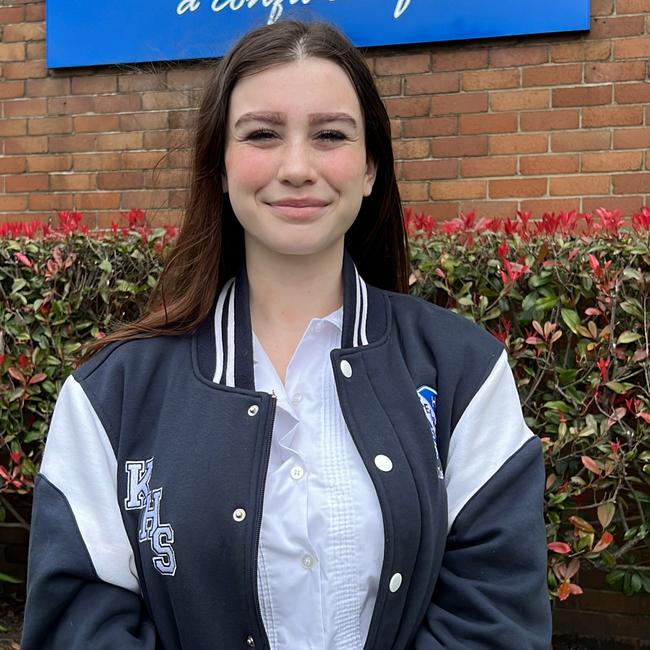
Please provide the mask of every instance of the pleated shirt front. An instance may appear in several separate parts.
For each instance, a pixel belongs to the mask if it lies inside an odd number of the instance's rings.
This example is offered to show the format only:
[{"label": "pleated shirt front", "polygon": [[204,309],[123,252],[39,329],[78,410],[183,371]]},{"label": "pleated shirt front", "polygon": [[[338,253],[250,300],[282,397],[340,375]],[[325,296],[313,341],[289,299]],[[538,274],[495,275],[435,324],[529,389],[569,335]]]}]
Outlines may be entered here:
[{"label": "pleated shirt front", "polygon": [[368,633],[383,561],[384,535],[381,511],[374,487],[344,421],[339,404],[329,353],[341,344],[342,312],[342,307],[328,316],[310,322],[288,365],[284,386],[257,338],[253,336],[255,389],[276,394],[277,402],[270,459],[266,481],[258,560],[258,589],[263,620],[272,650],[354,650],[362,648]]}]

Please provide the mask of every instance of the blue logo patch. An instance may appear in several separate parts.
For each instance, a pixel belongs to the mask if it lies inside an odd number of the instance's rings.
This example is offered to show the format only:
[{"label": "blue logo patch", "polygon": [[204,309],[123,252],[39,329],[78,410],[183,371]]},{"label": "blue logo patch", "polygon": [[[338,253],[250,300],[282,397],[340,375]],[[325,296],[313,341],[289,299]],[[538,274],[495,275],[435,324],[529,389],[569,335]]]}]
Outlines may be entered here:
[{"label": "blue logo patch", "polygon": [[174,550],[172,545],[174,541],[174,531],[170,524],[160,522],[160,509],[162,498],[162,488],[151,489],[149,484],[153,469],[153,458],[143,461],[126,461],[127,485],[127,496],[125,500],[125,510],[142,510],[139,528],[139,542],[149,541],[154,554],[152,559],[154,567],[163,575],[174,575],[176,570],[176,560]]},{"label": "blue logo patch", "polygon": [[439,456],[437,445],[436,427],[437,423],[436,413],[437,395],[437,390],[425,385],[418,388],[417,392],[426,417],[430,427],[433,440],[436,459],[436,467],[438,476],[441,480],[444,477],[441,462]]}]

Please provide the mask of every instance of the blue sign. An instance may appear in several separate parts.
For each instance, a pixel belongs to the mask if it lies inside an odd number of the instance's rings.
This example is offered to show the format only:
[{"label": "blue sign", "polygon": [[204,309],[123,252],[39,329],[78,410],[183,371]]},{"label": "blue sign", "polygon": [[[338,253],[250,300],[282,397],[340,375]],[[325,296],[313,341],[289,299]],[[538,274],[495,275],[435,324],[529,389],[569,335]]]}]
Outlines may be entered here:
[{"label": "blue sign", "polygon": [[239,37],[250,29],[288,17],[310,20],[324,20],[335,24],[359,47],[456,40],[589,29],[589,0],[457,0],[450,2],[434,0],[102,0],[91,2],[84,0],[46,0],[47,63],[50,68],[217,57],[224,54]]}]

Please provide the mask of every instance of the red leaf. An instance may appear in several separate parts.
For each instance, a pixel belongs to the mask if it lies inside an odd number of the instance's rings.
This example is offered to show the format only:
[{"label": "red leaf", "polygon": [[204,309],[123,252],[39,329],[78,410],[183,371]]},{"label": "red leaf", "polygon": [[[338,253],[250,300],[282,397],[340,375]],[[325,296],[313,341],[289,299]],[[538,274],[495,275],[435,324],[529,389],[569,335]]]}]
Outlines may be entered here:
[{"label": "red leaf", "polygon": [[593,526],[582,518],[576,515],[569,517],[570,523],[576,528],[581,531],[591,534],[595,532]]},{"label": "red leaf", "polygon": [[591,551],[597,553],[606,548],[612,543],[614,539],[612,534],[608,532],[604,532],[602,536],[598,542]]},{"label": "red leaf", "polygon": [[593,459],[588,456],[581,456],[581,460],[583,465],[591,472],[597,475],[601,475],[601,470]]},{"label": "red leaf", "polygon": [[571,593],[570,583],[567,579],[567,581],[562,582],[558,590],[558,596],[561,601],[565,600],[569,597]]},{"label": "red leaf", "polygon": [[636,417],[641,418],[646,422],[649,424],[650,424],[650,413],[646,412],[636,413]]},{"label": "red leaf", "polygon": [[44,373],[37,373],[30,378],[29,383],[31,385],[35,385],[33,384],[39,383],[47,379],[47,375]]},{"label": "red leaf", "polygon": [[16,252],[18,253],[15,253],[15,257],[26,266],[30,267],[32,266],[32,262],[31,261],[28,257],[21,253]]},{"label": "red leaf", "polygon": [[563,555],[569,554],[571,551],[571,547],[567,544],[563,542],[552,542],[547,544],[548,549],[556,553]]},{"label": "red leaf", "polygon": [[575,584],[571,583],[570,582],[569,589],[571,595],[582,595],[583,591],[581,587]]},{"label": "red leaf", "polygon": [[23,374],[18,369],[13,366],[8,369],[8,371],[9,375],[24,385],[26,384],[26,380]]}]

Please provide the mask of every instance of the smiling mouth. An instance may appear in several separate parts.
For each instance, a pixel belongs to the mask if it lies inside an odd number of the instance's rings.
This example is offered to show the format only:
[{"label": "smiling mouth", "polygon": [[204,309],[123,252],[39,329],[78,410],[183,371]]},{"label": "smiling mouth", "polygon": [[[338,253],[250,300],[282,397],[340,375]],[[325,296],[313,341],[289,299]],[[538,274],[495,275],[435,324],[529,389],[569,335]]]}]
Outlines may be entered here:
[{"label": "smiling mouth", "polygon": [[298,203],[274,203],[272,204],[268,204],[269,208],[275,213],[286,218],[297,220],[308,219],[317,216],[325,210],[328,204],[309,204],[302,205]]}]

